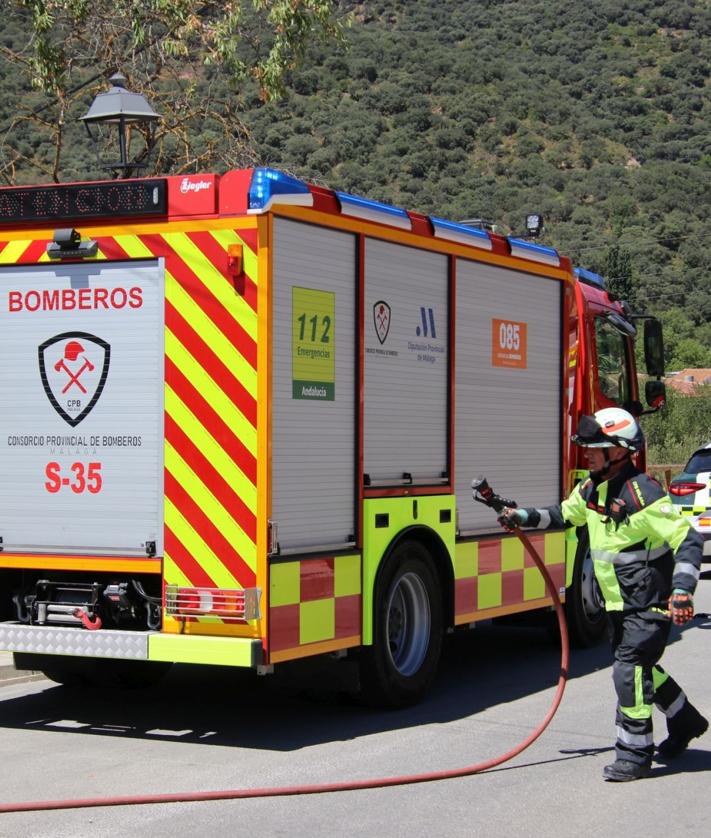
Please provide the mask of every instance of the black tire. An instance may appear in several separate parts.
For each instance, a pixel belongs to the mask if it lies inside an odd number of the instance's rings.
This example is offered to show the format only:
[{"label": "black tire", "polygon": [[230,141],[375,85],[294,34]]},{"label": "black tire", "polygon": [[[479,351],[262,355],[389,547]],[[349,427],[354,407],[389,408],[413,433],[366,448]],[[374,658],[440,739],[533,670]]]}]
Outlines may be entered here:
[{"label": "black tire", "polygon": [[566,596],[566,613],[571,642],[578,647],[591,647],[598,644],[606,633],[607,620],[602,597],[594,573],[587,531],[583,529],[578,531],[578,543],[572,581]]},{"label": "black tire", "polygon": [[437,575],[428,552],[418,542],[408,541],[399,545],[387,559],[378,576],[374,594],[374,628],[373,645],[362,650],[360,661],[360,682],[362,698],[370,705],[390,708],[407,706],[419,702],[435,678],[441,652],[443,635],[443,619],[442,596]]}]

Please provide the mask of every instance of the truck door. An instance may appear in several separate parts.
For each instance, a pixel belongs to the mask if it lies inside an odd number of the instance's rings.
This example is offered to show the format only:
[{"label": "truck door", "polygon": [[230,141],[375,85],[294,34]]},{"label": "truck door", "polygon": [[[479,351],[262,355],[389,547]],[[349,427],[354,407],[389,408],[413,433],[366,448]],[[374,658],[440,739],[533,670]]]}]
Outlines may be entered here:
[{"label": "truck door", "polygon": [[4,396],[0,415],[0,534],[5,551],[88,554],[163,554],[163,485],[164,271],[161,259],[126,263],[54,264],[0,268],[0,282],[7,300],[0,330],[0,379]]},{"label": "truck door", "polygon": [[560,496],[562,413],[561,349],[562,329],[561,281],[458,259],[456,298],[456,492],[461,533],[466,533],[493,527],[490,511],[471,501],[471,479],[478,475],[496,475],[498,490],[524,505],[545,505],[557,502]]},{"label": "truck door", "polygon": [[612,323],[606,316],[595,316],[594,321],[595,351],[597,360],[595,388],[596,409],[612,406],[629,406],[635,397],[633,390],[632,359],[632,351],[629,332],[625,333],[619,326]]},{"label": "truck door", "polygon": [[272,518],[276,523],[281,554],[300,552],[310,549],[339,549],[353,544],[356,536],[356,315],[356,243],[354,235],[279,218],[274,222],[272,354]]}]

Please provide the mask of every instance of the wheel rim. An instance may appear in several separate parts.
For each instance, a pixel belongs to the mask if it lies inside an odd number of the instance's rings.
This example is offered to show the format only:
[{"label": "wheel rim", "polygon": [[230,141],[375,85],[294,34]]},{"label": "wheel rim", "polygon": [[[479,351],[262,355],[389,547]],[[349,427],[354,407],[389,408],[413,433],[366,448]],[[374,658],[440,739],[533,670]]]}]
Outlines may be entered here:
[{"label": "wheel rim", "polygon": [[430,641],[431,625],[430,603],[426,588],[421,578],[416,573],[408,572],[399,577],[391,589],[388,600],[386,633],[388,640],[388,649],[393,666],[403,676],[407,677],[416,673],[424,661]]},{"label": "wheel rim", "polygon": [[604,603],[602,599],[594,572],[594,566],[589,549],[585,555],[581,572],[581,594],[583,611],[587,620],[592,624],[599,622],[604,616]]}]

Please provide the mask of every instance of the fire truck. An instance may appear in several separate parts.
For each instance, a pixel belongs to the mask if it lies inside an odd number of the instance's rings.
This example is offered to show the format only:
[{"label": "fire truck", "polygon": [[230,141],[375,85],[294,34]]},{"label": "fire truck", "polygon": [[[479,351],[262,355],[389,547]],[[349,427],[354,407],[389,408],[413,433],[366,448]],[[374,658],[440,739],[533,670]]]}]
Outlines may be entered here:
[{"label": "fire truck", "polygon": [[[613,300],[600,276],[578,268],[551,247],[324,188],[266,167],[213,174],[0,189],[0,379],[4,395],[0,423],[0,649],[14,652],[17,668],[39,670],[63,685],[151,682],[175,663],[249,667],[266,674],[284,662],[327,653],[356,660],[361,690],[368,700],[397,706],[418,700],[434,679],[445,633],[457,627],[550,607],[542,576],[517,539],[500,529],[492,512],[472,502],[471,479],[485,473],[501,492],[526,506],[559,503],[583,473],[570,435],[582,413],[617,404],[642,414],[635,363],[635,321],[625,303]],[[604,626],[586,541],[571,529],[531,536],[566,603],[573,634],[583,644],[595,643]],[[645,319],[646,401],[654,410],[664,398],[661,332],[657,320]]]}]

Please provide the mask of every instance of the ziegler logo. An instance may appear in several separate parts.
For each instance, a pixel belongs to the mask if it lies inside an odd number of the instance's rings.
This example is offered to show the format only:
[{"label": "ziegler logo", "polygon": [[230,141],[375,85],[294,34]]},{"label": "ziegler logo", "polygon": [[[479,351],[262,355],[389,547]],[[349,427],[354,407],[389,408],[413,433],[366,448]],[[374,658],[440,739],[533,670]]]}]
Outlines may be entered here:
[{"label": "ziegler logo", "polygon": [[183,194],[188,194],[189,192],[193,192],[197,193],[211,188],[212,184],[211,182],[202,180],[193,182],[187,178],[183,178],[180,185],[180,192]]},{"label": "ziegler logo", "polygon": [[45,393],[60,417],[72,427],[77,426],[92,410],[102,393],[109,370],[110,356],[110,345],[104,340],[85,332],[66,332],[48,339],[38,347],[39,370]]}]

